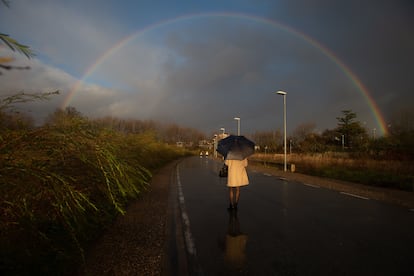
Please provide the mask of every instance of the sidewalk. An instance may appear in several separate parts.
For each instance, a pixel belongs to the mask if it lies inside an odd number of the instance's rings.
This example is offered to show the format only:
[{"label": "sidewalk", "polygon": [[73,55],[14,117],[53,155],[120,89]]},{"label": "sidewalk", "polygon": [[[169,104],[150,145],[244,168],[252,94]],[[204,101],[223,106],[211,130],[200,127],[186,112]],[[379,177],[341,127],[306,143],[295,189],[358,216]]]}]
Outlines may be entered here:
[{"label": "sidewalk", "polygon": [[162,275],[166,256],[165,247],[168,237],[166,236],[169,202],[171,176],[175,169],[176,165],[179,161],[174,161],[164,167],[154,175],[148,191],[144,193],[127,208],[127,212],[123,217],[121,214],[96,243],[96,244],[85,253],[86,257],[86,265],[85,269],[79,268],[80,272],[76,275]]}]

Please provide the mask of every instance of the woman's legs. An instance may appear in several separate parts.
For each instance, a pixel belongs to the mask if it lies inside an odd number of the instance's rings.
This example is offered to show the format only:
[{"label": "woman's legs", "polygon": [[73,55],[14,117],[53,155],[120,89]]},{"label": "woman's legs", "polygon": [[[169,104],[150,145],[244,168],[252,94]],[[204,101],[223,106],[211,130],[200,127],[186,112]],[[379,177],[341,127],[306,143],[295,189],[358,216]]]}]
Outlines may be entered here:
[{"label": "woman's legs", "polygon": [[236,203],[233,205],[237,206],[239,200],[240,194],[240,187],[235,187],[236,192],[235,195],[235,201],[234,203]]},{"label": "woman's legs", "polygon": [[234,203],[233,203],[234,201],[233,200],[234,196],[233,191],[233,187],[229,187],[229,197],[230,207],[228,208],[233,208]]},{"label": "woman's legs", "polygon": [[239,202],[240,192],[240,187],[229,187],[229,199],[231,208],[237,208],[238,200]]}]

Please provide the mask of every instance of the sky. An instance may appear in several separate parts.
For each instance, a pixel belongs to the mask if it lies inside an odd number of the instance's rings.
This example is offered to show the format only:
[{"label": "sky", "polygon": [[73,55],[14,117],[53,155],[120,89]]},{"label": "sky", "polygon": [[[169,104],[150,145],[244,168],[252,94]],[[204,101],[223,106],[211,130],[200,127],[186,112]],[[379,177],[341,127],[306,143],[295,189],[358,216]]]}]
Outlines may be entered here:
[{"label": "sky", "polygon": [[60,94],[44,102],[27,103],[17,108],[41,122],[58,108],[74,107],[85,116],[92,118],[108,116],[128,119],[151,120],[194,128],[209,135],[218,132],[224,127],[228,133],[237,133],[237,122],[234,118],[239,116],[241,134],[283,129],[283,97],[274,92],[286,91],[287,128],[289,133],[305,124],[315,124],[317,132],[335,128],[343,110],[352,110],[366,129],[383,136],[392,126],[392,119],[402,110],[413,109],[414,19],[414,2],[410,0],[291,0],[287,1],[267,0],[184,0],[180,1],[142,0],[111,1],[107,0],[11,0],[8,8],[0,3],[0,31],[31,47],[37,56],[29,60],[23,55],[11,51],[0,43],[0,56],[14,57],[13,65],[30,66],[30,70],[0,71],[0,98],[24,91],[30,93],[60,90]]}]

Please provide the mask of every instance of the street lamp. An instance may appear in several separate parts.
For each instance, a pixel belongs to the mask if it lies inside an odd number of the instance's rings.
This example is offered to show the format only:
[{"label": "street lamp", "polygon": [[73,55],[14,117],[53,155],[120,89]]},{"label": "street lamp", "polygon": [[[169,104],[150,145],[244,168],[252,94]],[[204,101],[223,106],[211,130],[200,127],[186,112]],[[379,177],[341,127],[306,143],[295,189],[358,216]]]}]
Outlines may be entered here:
[{"label": "street lamp", "polygon": [[217,139],[218,135],[216,134],[214,134],[213,143],[213,153],[215,158],[217,158],[217,150],[216,152],[217,146]]},{"label": "street lamp", "polygon": [[286,131],[286,97],[287,93],[283,91],[277,91],[277,95],[278,94],[283,96],[284,112],[284,170],[286,173],[287,169],[287,148]]},{"label": "street lamp", "polygon": [[235,117],[234,120],[236,120],[238,124],[237,133],[238,136],[240,136],[240,118],[239,117]]}]

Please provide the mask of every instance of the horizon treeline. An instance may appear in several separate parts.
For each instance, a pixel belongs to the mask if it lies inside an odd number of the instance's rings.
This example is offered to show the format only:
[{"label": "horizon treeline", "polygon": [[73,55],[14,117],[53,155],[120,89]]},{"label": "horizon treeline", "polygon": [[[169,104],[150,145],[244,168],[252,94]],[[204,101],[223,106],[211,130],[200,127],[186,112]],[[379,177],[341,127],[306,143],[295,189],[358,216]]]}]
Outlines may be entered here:
[{"label": "horizon treeline", "polygon": [[[326,129],[323,131],[319,131],[315,123],[309,122],[298,125],[287,137],[287,153],[308,154],[331,152],[348,152],[357,155],[362,155],[376,159],[401,160],[414,160],[414,111],[407,109],[401,110],[393,118],[389,126],[389,134],[385,136],[377,136],[374,130],[368,130],[357,118],[357,114],[351,110],[345,110],[341,111],[342,115],[337,117],[337,126],[332,129]],[[283,153],[283,141],[284,137],[281,129],[269,131],[257,131],[251,134],[250,138],[256,142],[260,152],[279,153]]]},{"label": "horizon treeline", "polygon": [[149,132],[153,133],[155,139],[159,142],[170,144],[175,144],[178,142],[184,142],[198,147],[198,141],[205,140],[207,135],[196,129],[188,127],[182,127],[175,123],[165,123],[152,120],[129,119],[125,119],[112,116],[106,116],[99,118],[90,119],[85,116],[74,107],[69,106],[63,110],[61,109],[56,109],[53,113],[48,116],[43,124],[36,126],[35,121],[32,117],[24,113],[12,111],[0,108],[0,131],[5,130],[27,130],[59,123],[70,118],[79,117],[86,119],[96,126],[101,127],[128,134],[139,134]]},{"label": "horizon treeline", "polygon": [[[344,151],[367,155],[372,158],[405,159],[412,160],[414,156],[414,114],[413,110],[405,109],[395,115],[388,127],[389,134],[385,136],[377,136],[374,130],[368,130],[358,119],[356,113],[351,110],[341,110],[342,115],[337,117],[337,127],[321,131],[317,129],[316,123],[308,122],[299,125],[287,136],[287,152],[292,153],[308,154],[338,151]],[[198,129],[180,126],[175,123],[158,122],[154,120],[126,119],[109,116],[88,120],[95,125],[124,133],[139,133],[152,132],[156,141],[171,144],[182,142],[188,147],[196,148],[201,140],[209,141],[213,139]],[[283,133],[281,129],[266,131],[257,131],[246,135],[256,143],[259,152],[283,152]],[[8,129],[12,130],[35,129],[34,119],[26,114],[0,108],[0,130]],[[55,124],[59,119],[76,116],[86,118],[74,107],[70,106],[63,110],[58,109],[47,117],[43,125]]]}]

